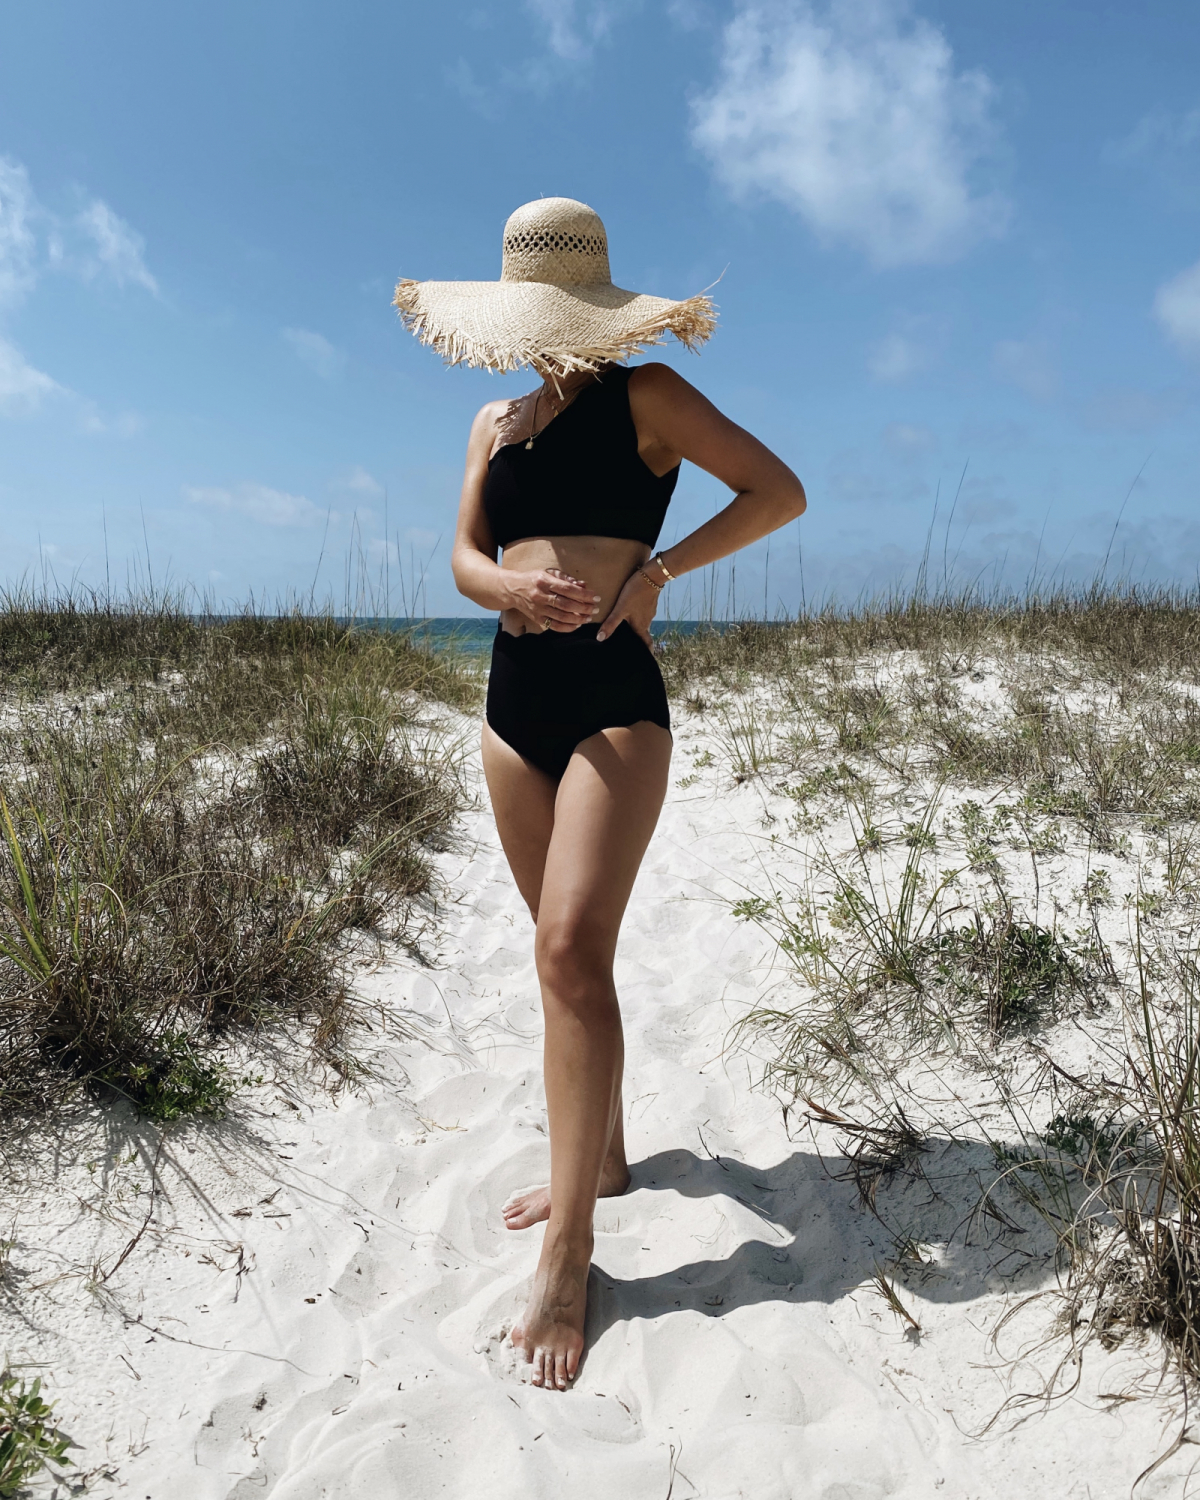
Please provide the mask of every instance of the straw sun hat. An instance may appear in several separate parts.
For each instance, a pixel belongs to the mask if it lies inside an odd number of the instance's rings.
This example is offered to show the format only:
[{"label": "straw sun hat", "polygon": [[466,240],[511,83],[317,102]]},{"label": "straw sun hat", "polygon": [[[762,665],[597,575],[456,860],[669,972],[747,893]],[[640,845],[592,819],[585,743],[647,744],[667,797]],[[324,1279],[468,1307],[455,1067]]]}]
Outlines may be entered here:
[{"label": "straw sun hat", "polygon": [[505,224],[500,281],[464,282],[400,280],[393,299],[406,327],[448,362],[507,372],[526,365],[543,375],[595,369],[609,361],[622,360],[671,333],[691,349],[705,341],[715,329],[715,308],[706,294],[678,301],[621,290],[611,282],[606,231],[600,218],[589,206],[571,199],[555,197],[536,200],[517,209]]}]

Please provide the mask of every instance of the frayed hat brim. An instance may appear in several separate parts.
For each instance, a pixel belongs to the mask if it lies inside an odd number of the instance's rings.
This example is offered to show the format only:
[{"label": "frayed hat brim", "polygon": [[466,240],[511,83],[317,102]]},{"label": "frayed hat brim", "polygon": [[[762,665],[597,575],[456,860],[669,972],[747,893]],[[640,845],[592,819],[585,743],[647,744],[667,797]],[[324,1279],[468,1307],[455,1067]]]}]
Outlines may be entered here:
[{"label": "frayed hat brim", "polygon": [[716,327],[716,308],[706,293],[678,301],[625,291],[609,283],[573,285],[523,281],[472,282],[403,281],[396,286],[394,302],[406,327],[423,343],[436,349],[450,366],[460,364],[503,372],[529,367],[541,373],[595,370],[608,363],[623,360],[671,334],[693,350],[709,338]]}]

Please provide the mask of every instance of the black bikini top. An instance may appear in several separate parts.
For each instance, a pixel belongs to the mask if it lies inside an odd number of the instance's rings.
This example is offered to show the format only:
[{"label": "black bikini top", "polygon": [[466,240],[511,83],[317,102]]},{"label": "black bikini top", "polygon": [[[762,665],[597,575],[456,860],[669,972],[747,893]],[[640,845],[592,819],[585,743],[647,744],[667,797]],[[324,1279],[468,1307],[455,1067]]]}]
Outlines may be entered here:
[{"label": "black bikini top", "polygon": [[619,366],[606,371],[542,429],[528,450],[525,438],[501,447],[491,458],[482,501],[496,543],[500,548],[529,537],[592,535],[628,539],[655,546],[679,472],[679,465],[660,477],[654,475],[639,454],[637,434],[629,406],[628,381],[632,371]]}]

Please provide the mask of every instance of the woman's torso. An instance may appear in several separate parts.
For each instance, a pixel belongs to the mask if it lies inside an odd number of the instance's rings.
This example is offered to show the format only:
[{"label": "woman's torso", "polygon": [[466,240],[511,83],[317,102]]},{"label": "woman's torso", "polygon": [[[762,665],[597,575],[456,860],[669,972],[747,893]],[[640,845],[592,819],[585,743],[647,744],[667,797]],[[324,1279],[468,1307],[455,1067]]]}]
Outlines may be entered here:
[{"label": "woman's torso", "polygon": [[[493,533],[503,550],[501,567],[518,570],[556,569],[582,581],[600,598],[597,618],[603,620],[630,574],[651,555],[678,475],[678,463],[659,475],[646,463],[630,404],[628,384],[632,371],[617,366],[583,387],[570,404],[541,429],[528,449],[528,427],[518,428],[522,435],[509,443],[499,432],[489,462],[483,502]],[[516,610],[502,612],[503,628],[518,635],[533,626]],[[527,421],[532,398],[527,398],[516,422]],[[647,444],[651,458],[660,456]]]}]

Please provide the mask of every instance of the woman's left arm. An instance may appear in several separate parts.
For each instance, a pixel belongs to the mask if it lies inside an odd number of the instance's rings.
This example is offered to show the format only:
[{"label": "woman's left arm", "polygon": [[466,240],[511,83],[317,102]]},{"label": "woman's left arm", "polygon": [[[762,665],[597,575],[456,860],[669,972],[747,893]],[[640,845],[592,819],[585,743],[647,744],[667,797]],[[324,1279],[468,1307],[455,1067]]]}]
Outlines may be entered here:
[{"label": "woman's left arm", "polygon": [[[715,516],[660,555],[675,578],[723,558],[783,526],[804,512],[807,503],[804,489],[796,475],[763,444],[727,418],[698,391],[667,366],[654,364],[639,367],[629,378],[629,398],[641,456],[655,473],[664,473],[686,458],[733,489],[735,498]],[[598,635],[602,641],[625,619],[649,645],[649,626],[656,610],[659,593],[638,569],[630,576]],[[644,569],[658,583],[662,574],[650,563]]]}]

